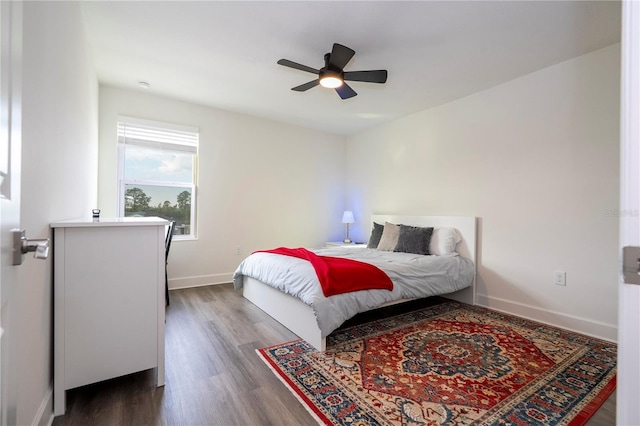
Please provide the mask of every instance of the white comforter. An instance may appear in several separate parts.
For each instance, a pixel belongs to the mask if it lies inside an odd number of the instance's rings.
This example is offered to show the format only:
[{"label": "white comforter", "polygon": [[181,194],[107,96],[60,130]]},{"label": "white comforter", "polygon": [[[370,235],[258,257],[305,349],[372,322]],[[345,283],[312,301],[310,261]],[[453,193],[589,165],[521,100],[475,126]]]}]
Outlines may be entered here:
[{"label": "white comforter", "polygon": [[474,265],[470,260],[457,256],[426,256],[407,253],[389,252],[363,248],[338,247],[313,250],[318,255],[342,257],[370,263],[383,270],[390,278],[394,285],[393,290],[368,290],[346,293],[329,297],[323,295],[316,273],[310,262],[293,257],[261,252],[252,254],[241,262],[234,274],[233,280],[235,289],[241,288],[243,276],[251,277],[298,298],[313,308],[322,336],[326,336],[355,314],[373,309],[391,301],[425,297],[450,293],[470,286],[474,276]]}]

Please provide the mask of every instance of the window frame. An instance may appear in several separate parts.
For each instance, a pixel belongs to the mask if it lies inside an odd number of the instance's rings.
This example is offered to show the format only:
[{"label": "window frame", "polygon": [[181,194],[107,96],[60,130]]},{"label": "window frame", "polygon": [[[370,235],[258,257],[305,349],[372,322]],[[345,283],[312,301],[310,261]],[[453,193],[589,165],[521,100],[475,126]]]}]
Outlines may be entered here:
[{"label": "window frame", "polygon": [[[174,234],[173,240],[197,240],[197,205],[198,187],[197,183],[198,173],[199,129],[195,127],[122,116],[117,117],[117,211],[120,218],[125,216],[125,194],[127,185],[183,188],[191,191],[190,221],[188,234]],[[141,126],[161,129],[167,132],[188,133],[195,135],[195,144],[186,152],[192,154],[192,166],[193,174],[191,183],[134,179],[125,179],[125,155],[127,143],[126,135],[122,136],[120,126]],[[171,149],[167,147],[180,145],[177,143],[166,142],[156,143],[137,143],[133,142],[128,145],[142,147],[160,152],[185,152],[183,149]],[[192,151],[195,146],[195,152]]]}]

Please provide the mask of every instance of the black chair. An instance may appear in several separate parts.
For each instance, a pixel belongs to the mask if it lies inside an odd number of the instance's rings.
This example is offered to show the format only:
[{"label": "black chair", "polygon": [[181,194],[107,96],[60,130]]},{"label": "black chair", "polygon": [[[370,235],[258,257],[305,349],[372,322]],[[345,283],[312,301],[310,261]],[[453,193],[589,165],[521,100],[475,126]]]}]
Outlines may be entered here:
[{"label": "black chair", "polygon": [[176,222],[172,220],[170,222],[168,230],[165,241],[165,291],[166,305],[170,304],[169,296],[168,283],[168,279],[167,270],[169,253],[172,239],[175,228]]}]

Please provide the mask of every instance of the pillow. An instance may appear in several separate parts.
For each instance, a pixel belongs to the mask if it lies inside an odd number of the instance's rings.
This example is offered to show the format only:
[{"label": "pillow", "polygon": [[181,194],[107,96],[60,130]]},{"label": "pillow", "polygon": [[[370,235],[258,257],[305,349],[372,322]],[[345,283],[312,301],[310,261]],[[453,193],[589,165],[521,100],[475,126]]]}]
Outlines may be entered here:
[{"label": "pillow", "polygon": [[394,251],[398,241],[399,236],[400,226],[387,222],[385,222],[382,235],[377,248],[378,250],[387,251]]},{"label": "pillow", "polygon": [[434,228],[430,227],[419,227],[403,225],[400,225],[399,238],[396,246],[394,250],[396,252],[403,252],[424,255],[430,255],[430,250],[429,250],[431,238]]},{"label": "pillow", "polygon": [[367,248],[377,248],[383,233],[384,225],[373,222],[373,228],[367,246]]},{"label": "pillow", "polygon": [[430,243],[430,253],[434,255],[449,255],[456,254],[455,250],[457,245],[461,240],[461,238],[457,230],[454,228],[442,227],[444,228],[436,228],[432,235]]}]

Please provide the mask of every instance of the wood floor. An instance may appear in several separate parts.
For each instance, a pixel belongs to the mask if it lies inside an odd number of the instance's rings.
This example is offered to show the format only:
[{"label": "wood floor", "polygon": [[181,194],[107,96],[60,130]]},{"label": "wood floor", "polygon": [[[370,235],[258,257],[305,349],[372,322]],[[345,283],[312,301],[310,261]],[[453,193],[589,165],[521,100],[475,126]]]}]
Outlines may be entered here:
[{"label": "wood floor", "polygon": [[[293,395],[255,354],[255,349],[296,339],[295,335],[246,300],[228,284],[172,291],[166,319],[166,386],[159,388],[154,387],[154,374],[151,370],[68,391],[66,415],[54,418],[53,426],[80,425],[310,425],[317,424]],[[587,424],[591,426],[615,425],[615,392]],[[364,314],[352,322],[366,321],[368,317]]]}]

